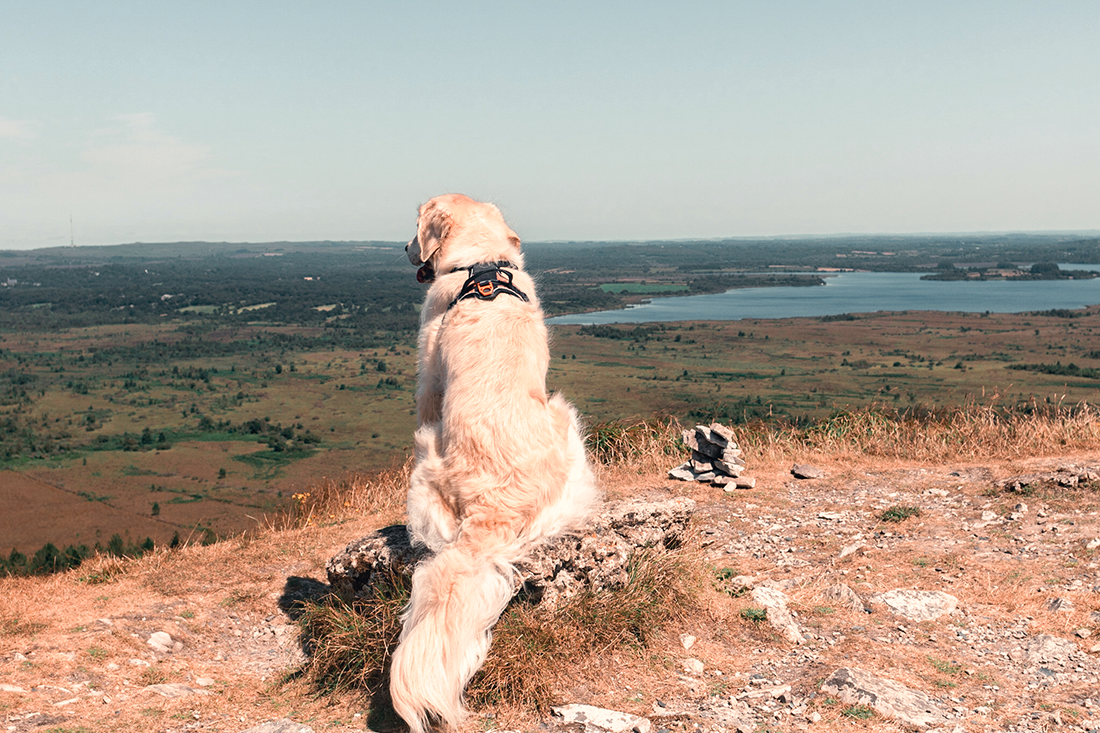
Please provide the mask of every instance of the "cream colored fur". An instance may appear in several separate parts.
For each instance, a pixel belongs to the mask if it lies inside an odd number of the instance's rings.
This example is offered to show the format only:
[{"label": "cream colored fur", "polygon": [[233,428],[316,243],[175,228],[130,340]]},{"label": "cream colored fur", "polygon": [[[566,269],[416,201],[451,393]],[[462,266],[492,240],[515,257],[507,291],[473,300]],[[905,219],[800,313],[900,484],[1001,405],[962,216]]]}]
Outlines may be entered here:
[{"label": "cream colored fur", "polygon": [[[408,523],[413,539],[436,553],[416,568],[399,644],[392,658],[390,690],[394,708],[416,733],[435,725],[455,730],[464,718],[463,689],[483,663],[491,641],[491,629],[514,593],[513,566],[537,543],[581,526],[599,496],[585,452],[576,411],[559,395],[548,396],[545,385],[549,356],[547,333],[532,279],[524,272],[520,241],[495,206],[455,194],[434,198],[418,210],[417,235],[406,248],[413,265],[429,264],[437,275],[422,307],[419,343],[418,429],[414,437],[416,460],[408,495]],[[469,275],[464,269],[452,274],[451,269],[504,259],[516,264],[513,283],[530,298],[530,303],[503,293],[491,301],[465,300],[447,310]]]}]

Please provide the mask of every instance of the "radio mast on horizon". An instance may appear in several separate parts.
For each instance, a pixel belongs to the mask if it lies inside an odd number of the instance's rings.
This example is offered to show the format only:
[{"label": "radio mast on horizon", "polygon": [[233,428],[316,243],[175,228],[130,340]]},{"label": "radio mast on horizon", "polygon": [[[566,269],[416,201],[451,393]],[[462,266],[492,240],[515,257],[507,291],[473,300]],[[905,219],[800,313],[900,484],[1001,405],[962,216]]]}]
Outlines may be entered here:
[{"label": "radio mast on horizon", "polygon": [[70,248],[75,248],[75,243],[73,231],[73,222],[72,215],[70,212]]}]

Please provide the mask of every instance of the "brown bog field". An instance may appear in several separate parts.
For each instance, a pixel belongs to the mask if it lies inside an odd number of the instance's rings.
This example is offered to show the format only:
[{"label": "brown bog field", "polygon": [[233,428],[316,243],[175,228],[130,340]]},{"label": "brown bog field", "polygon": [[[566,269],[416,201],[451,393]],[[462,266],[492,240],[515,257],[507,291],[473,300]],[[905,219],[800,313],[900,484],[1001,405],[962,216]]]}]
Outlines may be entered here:
[{"label": "brown bog field", "polygon": [[[409,453],[415,418],[415,347],[410,341],[365,351],[320,344],[316,328],[256,324],[196,331],[184,322],[149,325],[101,326],[50,333],[4,333],[0,346],[0,549],[32,552],[45,543],[94,545],[119,532],[131,542],[230,535],[262,524],[324,479],[401,464]],[[550,385],[570,397],[592,423],[668,414],[685,422],[715,418],[732,423],[774,419],[802,424],[844,409],[924,410],[973,403],[1013,411],[1100,401],[1100,307],[1037,315],[914,312],[870,314],[838,318],[554,328]]]}]

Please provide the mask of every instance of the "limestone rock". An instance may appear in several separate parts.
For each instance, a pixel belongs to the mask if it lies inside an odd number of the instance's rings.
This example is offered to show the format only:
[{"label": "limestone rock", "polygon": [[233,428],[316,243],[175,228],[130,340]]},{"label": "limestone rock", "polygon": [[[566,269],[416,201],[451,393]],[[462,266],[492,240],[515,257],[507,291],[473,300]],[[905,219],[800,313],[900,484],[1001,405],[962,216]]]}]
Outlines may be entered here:
[{"label": "limestone rock", "polygon": [[1100,467],[1061,466],[1056,471],[1018,475],[1005,480],[1000,483],[1001,490],[1023,493],[1028,493],[1036,488],[1047,487],[1057,487],[1070,488],[1100,480]]},{"label": "limestone rock", "polygon": [[791,474],[797,479],[806,480],[823,478],[825,474],[823,470],[817,467],[807,464],[794,464],[791,469]]},{"label": "limestone rock", "polygon": [[147,644],[157,651],[166,653],[182,649],[182,643],[174,640],[168,632],[159,631],[152,634],[147,641]]},{"label": "limestone rock", "polygon": [[740,475],[745,470],[745,466],[743,461],[739,463],[732,461],[728,462],[724,460],[716,459],[711,464],[713,468],[729,476],[736,477]]},{"label": "limestone rock", "polygon": [[702,675],[705,670],[705,666],[703,662],[695,658],[685,658],[682,663],[683,668],[686,673],[698,676]]},{"label": "limestone rock", "polygon": [[955,596],[939,591],[893,590],[885,593],[876,594],[871,597],[872,603],[883,603],[895,614],[916,622],[930,621],[950,613],[957,607],[958,600]]},{"label": "limestone rock", "polygon": [[695,474],[692,468],[691,462],[685,462],[685,463],[669,471],[669,478],[686,481],[691,481],[695,480]]},{"label": "limestone rock", "polygon": [[1063,663],[1067,661],[1070,655],[1077,649],[1074,642],[1050,635],[1043,634],[1034,637],[1028,641],[1024,653],[1025,660],[1030,664]]},{"label": "limestone rock", "polygon": [[720,458],[723,453],[724,447],[716,446],[705,440],[701,440],[696,430],[685,430],[683,433],[683,442],[695,453],[699,453],[714,458]]},{"label": "limestone rock", "polygon": [[[562,536],[533,549],[525,560],[517,563],[516,589],[524,588],[531,596],[549,608],[585,589],[613,588],[626,583],[629,558],[637,550],[643,548],[666,550],[679,546],[696,503],[687,497],[660,501],[632,500],[608,504],[590,520],[583,533]],[[372,598],[374,584],[400,575],[411,576],[417,562],[431,554],[427,548],[412,544],[405,525],[393,525],[350,543],[343,551],[329,560],[326,567],[330,584],[344,600]]]},{"label": "limestone rock", "polygon": [[570,704],[561,706],[553,707],[551,711],[555,721],[561,724],[581,724],[585,733],[650,733],[652,726],[649,719],[621,712],[588,705]]},{"label": "limestone rock", "polygon": [[783,592],[776,589],[762,586],[758,586],[752,590],[753,601],[765,608],[768,622],[790,642],[800,644],[805,640],[800,630],[790,614],[787,604],[788,598]]},{"label": "limestone rock", "polygon": [[154,693],[170,699],[175,699],[196,694],[205,695],[211,694],[209,691],[193,688],[185,684],[179,683],[165,683],[146,686],[143,691]]},{"label": "limestone rock", "polygon": [[694,429],[682,431],[683,443],[691,450],[690,460],[679,466],[670,470],[669,477],[677,480],[696,481],[726,487],[727,491],[733,488],[752,488],[756,482],[751,479],[741,480],[737,479],[745,469],[745,462],[742,457],[743,453],[733,440],[733,432],[731,428],[715,423],[709,426],[697,425]]},{"label": "limestone rock", "polygon": [[714,463],[710,460],[700,460],[693,457],[691,461],[691,468],[697,473],[702,473],[714,471]]},{"label": "limestone rock", "polygon": [[838,559],[846,557],[853,554],[866,546],[864,542],[860,541],[857,541],[842,548],[838,555]]},{"label": "limestone rock", "polygon": [[1047,601],[1046,606],[1047,610],[1054,612],[1069,612],[1075,609],[1074,603],[1069,599],[1057,597]]},{"label": "limestone rock", "polygon": [[307,725],[295,722],[287,718],[266,722],[243,731],[240,733],[314,733],[313,728]]},{"label": "limestone rock", "polygon": [[840,607],[856,612],[860,612],[864,611],[864,605],[857,593],[848,586],[844,584],[838,583],[826,589],[823,594],[823,598],[827,601],[835,604]]},{"label": "limestone rock", "polygon": [[654,704],[654,714],[649,717],[656,728],[668,731],[685,730],[739,733],[754,733],[757,729],[756,719],[751,708],[745,702],[732,698],[712,698],[707,701],[697,701],[693,704],[670,707]]},{"label": "limestone rock", "polygon": [[833,672],[821,686],[822,693],[834,695],[842,702],[849,705],[867,705],[883,716],[897,719],[907,724],[921,727],[946,722],[948,712],[923,692],[910,689],[896,682],[878,677],[862,670],[850,668],[840,668]]}]

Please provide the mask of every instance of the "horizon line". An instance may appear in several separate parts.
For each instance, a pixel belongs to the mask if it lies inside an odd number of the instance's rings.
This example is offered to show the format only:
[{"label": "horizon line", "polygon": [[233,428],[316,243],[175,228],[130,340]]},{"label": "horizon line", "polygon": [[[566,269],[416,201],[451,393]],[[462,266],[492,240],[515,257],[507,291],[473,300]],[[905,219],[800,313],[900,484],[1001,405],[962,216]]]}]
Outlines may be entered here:
[{"label": "horizon line", "polygon": [[[549,244],[641,244],[742,241],[805,241],[847,238],[866,238],[889,237],[898,238],[970,236],[975,237],[986,237],[1010,235],[1027,236],[1071,236],[1094,237],[1100,236],[1100,229],[1068,230],[982,230],[960,231],[884,232],[861,233],[855,232],[843,232],[820,234],[738,235],[708,237],[597,239],[546,239],[525,241],[526,245]],[[107,244],[62,244],[16,249],[0,248],[0,252],[31,252],[55,249],[68,250],[119,247],[145,245],[154,246],[177,245],[247,245],[252,246],[275,245],[318,244],[325,243],[342,245],[365,244],[376,244],[404,246],[404,240],[363,239],[349,240],[319,239],[302,239],[298,240],[185,240],[150,242],[138,241]]]}]

